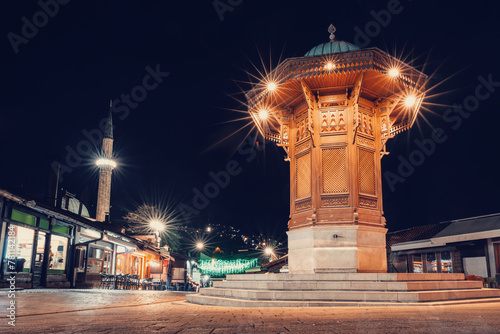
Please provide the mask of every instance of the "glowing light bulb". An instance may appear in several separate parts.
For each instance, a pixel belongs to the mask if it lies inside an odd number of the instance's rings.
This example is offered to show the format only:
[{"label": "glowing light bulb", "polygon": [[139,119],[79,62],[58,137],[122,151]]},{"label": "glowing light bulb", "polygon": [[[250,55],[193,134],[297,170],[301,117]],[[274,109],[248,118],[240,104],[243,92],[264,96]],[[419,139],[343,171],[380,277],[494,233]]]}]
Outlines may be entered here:
[{"label": "glowing light bulb", "polygon": [[150,227],[154,230],[160,232],[164,231],[165,230],[165,226],[161,221],[157,220],[152,220],[150,223]]},{"label": "glowing light bulb", "polygon": [[331,70],[335,69],[335,64],[332,62],[330,61],[326,63],[325,68],[327,70]]},{"label": "glowing light bulb", "polygon": [[267,119],[269,115],[269,112],[267,110],[263,109],[261,109],[258,114],[259,118],[263,121]]},{"label": "glowing light bulb", "polygon": [[267,89],[269,92],[273,92],[277,89],[277,85],[276,83],[271,81],[271,83],[270,81],[267,85]]},{"label": "glowing light bulb", "polygon": [[204,248],[204,244],[202,242],[198,242],[196,245],[196,248],[200,250]]},{"label": "glowing light bulb", "polygon": [[116,168],[117,165],[115,161],[114,161],[110,159],[103,158],[96,160],[96,165],[99,167],[105,167]]},{"label": "glowing light bulb", "polygon": [[414,106],[416,102],[417,99],[416,98],[414,95],[410,95],[406,97],[404,102],[406,107],[408,107],[409,108]]},{"label": "glowing light bulb", "polygon": [[396,68],[392,68],[388,71],[388,75],[393,78],[397,77],[399,74],[399,70]]},{"label": "glowing light bulb", "polygon": [[264,249],[265,253],[265,254],[270,255],[274,252],[273,251],[272,248],[268,247]]}]

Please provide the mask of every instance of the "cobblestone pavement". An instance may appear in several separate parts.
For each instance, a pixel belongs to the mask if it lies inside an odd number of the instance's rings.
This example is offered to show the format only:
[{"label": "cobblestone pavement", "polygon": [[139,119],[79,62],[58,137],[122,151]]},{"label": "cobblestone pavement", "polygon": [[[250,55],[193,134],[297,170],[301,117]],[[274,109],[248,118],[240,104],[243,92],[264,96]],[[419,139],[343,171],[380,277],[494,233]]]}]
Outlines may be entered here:
[{"label": "cobblestone pavement", "polygon": [[16,293],[16,326],[12,327],[7,324],[6,309],[8,304],[7,291],[0,291],[0,333],[175,333],[179,334],[192,333],[314,333],[500,333],[500,302],[439,306],[387,307],[275,308],[238,308],[203,306],[186,303],[184,294],[164,291],[62,290],[26,290]]}]

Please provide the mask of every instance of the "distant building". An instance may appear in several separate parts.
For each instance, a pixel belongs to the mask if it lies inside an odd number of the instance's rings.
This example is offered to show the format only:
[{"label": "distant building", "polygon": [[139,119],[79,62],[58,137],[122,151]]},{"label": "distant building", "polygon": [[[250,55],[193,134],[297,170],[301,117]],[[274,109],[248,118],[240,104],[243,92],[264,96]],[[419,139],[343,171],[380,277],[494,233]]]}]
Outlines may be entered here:
[{"label": "distant building", "polygon": [[448,221],[433,225],[420,226],[387,234],[388,262],[388,272],[431,273],[464,273],[468,275],[473,275],[485,278],[492,277],[500,278],[500,214],[489,215]]}]

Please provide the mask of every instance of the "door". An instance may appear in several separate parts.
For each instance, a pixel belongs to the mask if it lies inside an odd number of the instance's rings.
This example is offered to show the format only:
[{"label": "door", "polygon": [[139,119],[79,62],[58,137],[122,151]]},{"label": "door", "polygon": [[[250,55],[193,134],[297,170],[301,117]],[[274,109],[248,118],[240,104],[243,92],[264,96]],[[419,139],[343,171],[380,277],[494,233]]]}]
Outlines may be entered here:
[{"label": "door", "polygon": [[45,287],[45,279],[42,275],[46,274],[46,270],[43,270],[46,237],[46,233],[42,232],[38,232],[38,238],[37,242],[33,272],[33,288]]},{"label": "door", "polygon": [[75,286],[78,287],[84,287],[85,283],[86,274],[87,254],[87,246],[85,245],[83,246],[77,246],[75,250],[74,268],[76,281]]}]

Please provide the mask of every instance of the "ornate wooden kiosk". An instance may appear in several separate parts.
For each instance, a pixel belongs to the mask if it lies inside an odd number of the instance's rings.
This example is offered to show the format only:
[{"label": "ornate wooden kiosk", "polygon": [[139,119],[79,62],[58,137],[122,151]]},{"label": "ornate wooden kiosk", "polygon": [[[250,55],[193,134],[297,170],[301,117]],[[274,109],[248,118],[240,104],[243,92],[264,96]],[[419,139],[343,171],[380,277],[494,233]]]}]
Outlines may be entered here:
[{"label": "ornate wooden kiosk", "polygon": [[335,40],[335,28],[330,26],[331,41],[313,48],[303,57],[287,59],[247,94],[249,112],[261,134],[285,149],[290,166],[290,216],[288,236],[289,250],[289,273],[228,275],[225,281],[214,282],[214,287],[200,290],[200,294],[186,295],[186,301],[200,304],[239,307],[365,306],[397,306],[418,303],[425,305],[447,305],[455,300],[500,297],[500,289],[482,289],[482,282],[464,280],[464,274],[425,274],[387,273],[385,233],[385,220],[383,216],[380,160],[386,154],[385,143],[391,138],[413,125],[423,99],[426,76],[408,65],[375,48],[361,50],[353,44]]},{"label": "ornate wooden kiosk", "polygon": [[376,48],[361,50],[353,44],[335,40],[331,26],[331,41],[313,48],[304,57],[288,59],[282,63],[259,85],[247,94],[249,112],[262,135],[267,139],[274,141],[286,151],[290,165],[290,216],[288,237],[290,273],[349,272],[387,272],[385,233],[382,200],[381,159],[387,153],[384,144],[398,133],[410,128],[414,122],[424,95],[425,75],[413,68]]}]

